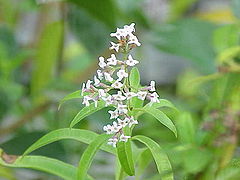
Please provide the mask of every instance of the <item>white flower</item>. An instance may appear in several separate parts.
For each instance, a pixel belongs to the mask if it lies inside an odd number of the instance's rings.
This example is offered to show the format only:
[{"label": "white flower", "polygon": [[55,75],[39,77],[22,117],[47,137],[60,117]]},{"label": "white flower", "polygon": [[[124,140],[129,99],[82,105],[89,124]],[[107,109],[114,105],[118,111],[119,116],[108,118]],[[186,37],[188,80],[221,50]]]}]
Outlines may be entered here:
[{"label": "white flower", "polygon": [[88,80],[86,84],[86,89],[91,89],[91,83],[94,81]]},{"label": "white flower", "polygon": [[102,68],[104,69],[106,66],[107,65],[104,61],[104,57],[100,56],[102,57],[99,57],[99,64],[98,65]]},{"label": "white flower", "polygon": [[104,71],[104,76],[106,81],[112,82],[113,80],[113,79],[109,73],[105,72]]},{"label": "white flower", "polygon": [[127,34],[125,30],[123,29],[117,28],[117,31],[115,33],[111,33],[110,36],[112,37],[116,37],[119,41],[121,38],[122,37],[126,37]]},{"label": "white flower", "polygon": [[85,96],[84,95],[82,104],[86,104],[84,105],[89,106],[90,105],[89,100],[93,99],[88,96]]},{"label": "white flower", "polygon": [[128,73],[125,72],[125,70],[120,70],[117,72],[118,80],[119,81],[120,81],[124,78],[128,77]]},{"label": "white flower", "polygon": [[84,84],[83,82],[82,87],[81,95],[82,97],[85,90],[85,83]]},{"label": "white flower", "polygon": [[94,99],[93,99],[95,107],[97,107],[98,103],[98,100]]},{"label": "white flower", "polygon": [[137,120],[133,120],[135,119],[131,116],[132,117],[126,117],[125,120],[129,125],[129,127],[130,127],[135,124],[138,124],[138,121]]},{"label": "white flower", "polygon": [[111,116],[110,115],[110,119],[114,119],[118,118],[119,114],[117,109],[114,111],[109,110],[108,112]]},{"label": "white flower", "polygon": [[130,137],[131,139],[131,136],[125,136],[123,133],[120,137],[120,140],[119,141],[127,142]]},{"label": "white flower", "polygon": [[105,106],[107,106],[113,104],[112,96],[110,95],[107,97],[102,97],[102,98],[105,102],[106,103]]},{"label": "white flower", "polygon": [[113,42],[109,42],[111,43],[111,47],[108,49],[112,50],[113,48],[117,53],[119,51],[120,45],[121,44],[117,44]]},{"label": "white flower", "polygon": [[129,38],[128,44],[134,44],[138,46],[141,46],[141,44],[138,40],[137,37],[131,34],[130,33]]},{"label": "white flower", "polygon": [[123,85],[121,82],[117,81],[115,81],[111,86],[116,89],[119,89],[124,86]]},{"label": "white flower", "polygon": [[151,93],[149,97],[152,104],[153,103],[159,103],[159,98],[158,100],[159,95],[155,92],[153,93]]},{"label": "white flower", "polygon": [[133,32],[135,32],[135,27],[134,29],[135,23],[131,23],[130,25],[125,25],[124,28],[127,33],[130,34]]},{"label": "white flower", "polygon": [[94,86],[98,87],[100,83],[100,81],[95,75],[94,77]]},{"label": "white flower", "polygon": [[125,127],[128,123],[124,120],[126,119],[122,120],[119,118],[117,120],[119,125],[123,127]]},{"label": "white flower", "polygon": [[100,89],[98,90],[99,96],[100,97],[105,97],[107,95],[105,91],[103,90],[105,89]]},{"label": "white flower", "polygon": [[151,81],[150,84],[150,90],[148,90],[152,92],[155,91],[155,83],[156,85],[155,81]]},{"label": "white flower", "polygon": [[97,74],[99,79],[102,80],[103,78],[103,72],[102,74],[101,70],[97,70]]},{"label": "white flower", "polygon": [[126,60],[126,64],[130,66],[133,66],[139,63],[139,61],[133,59],[131,55],[129,55],[128,58],[128,60]]},{"label": "white flower", "polygon": [[144,100],[145,100],[147,93],[146,91],[139,91],[137,94],[139,99]]},{"label": "white flower", "polygon": [[112,131],[116,133],[123,127],[114,121],[112,127]]},{"label": "white flower", "polygon": [[126,97],[122,95],[122,92],[120,91],[117,92],[119,93],[112,95],[115,100],[122,101],[126,99]]},{"label": "white flower", "polygon": [[107,144],[112,146],[116,148],[116,143],[117,145],[118,139],[115,137],[109,139]]},{"label": "white flower", "polygon": [[109,125],[104,126],[103,129],[105,132],[106,130],[106,134],[112,134],[113,133],[112,128],[112,126],[108,124]]},{"label": "white flower", "polygon": [[124,94],[126,96],[127,100],[128,100],[136,96],[137,96],[137,94],[133,92],[128,92]]},{"label": "white flower", "polygon": [[117,65],[117,60],[115,54],[111,54],[111,57],[106,60],[108,61],[107,65],[115,65],[113,66]]},{"label": "white flower", "polygon": [[118,104],[117,111],[118,109],[119,114],[126,114],[128,112],[127,107],[127,105]]}]

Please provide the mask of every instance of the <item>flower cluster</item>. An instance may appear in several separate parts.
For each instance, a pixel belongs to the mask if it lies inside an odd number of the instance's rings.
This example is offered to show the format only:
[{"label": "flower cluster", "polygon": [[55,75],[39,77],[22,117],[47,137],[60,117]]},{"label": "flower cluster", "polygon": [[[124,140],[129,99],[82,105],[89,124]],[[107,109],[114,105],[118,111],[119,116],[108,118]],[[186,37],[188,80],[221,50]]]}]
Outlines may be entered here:
[{"label": "flower cluster", "polygon": [[122,60],[118,59],[115,54],[111,54],[110,58],[99,57],[99,64],[100,69],[97,70],[96,74],[93,79],[93,81],[89,80],[82,85],[83,104],[89,107],[90,102],[94,102],[96,107],[97,107],[99,99],[105,102],[105,106],[111,106],[116,109],[108,111],[110,115],[110,119],[115,119],[112,124],[108,124],[102,128],[108,134],[113,134],[113,137],[108,140],[108,144],[116,147],[117,142],[122,141],[126,142],[131,136],[124,135],[123,128],[127,126],[131,127],[139,123],[134,117],[130,115],[131,108],[129,103],[131,99],[135,97],[140,99],[144,101],[146,99],[150,100],[150,103],[159,102],[158,95],[155,91],[155,81],[151,81],[150,85],[136,90],[131,87],[129,83],[129,75],[128,70],[132,67],[139,63],[139,61],[133,58],[129,53],[133,48],[141,45],[137,37],[132,33],[135,32],[134,23],[130,24],[131,25],[126,25],[122,28],[117,28],[116,32],[110,34],[111,37],[117,37],[117,43],[111,42],[110,50],[114,50],[123,54]]}]

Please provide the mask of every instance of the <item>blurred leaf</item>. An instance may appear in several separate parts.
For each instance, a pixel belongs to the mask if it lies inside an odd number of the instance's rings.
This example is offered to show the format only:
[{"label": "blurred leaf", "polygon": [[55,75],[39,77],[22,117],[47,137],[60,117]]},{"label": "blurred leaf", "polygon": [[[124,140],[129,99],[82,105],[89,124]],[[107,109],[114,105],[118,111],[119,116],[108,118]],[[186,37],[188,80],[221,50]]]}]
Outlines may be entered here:
[{"label": "blurred leaf", "polygon": [[240,175],[240,169],[238,168],[229,167],[225,169],[224,169],[218,173],[217,178],[216,176],[216,180],[235,180],[239,179]]},{"label": "blurred leaf", "polygon": [[[76,179],[76,173],[77,169],[73,166],[69,164],[67,164],[63,162],[58,160],[45,157],[41,156],[31,156],[19,157],[15,162],[11,163],[6,163],[3,158],[4,158],[3,152],[0,148],[1,159],[0,160],[0,164],[9,167],[28,168],[44,171],[58,176],[62,178],[67,180],[71,180]],[[5,156],[9,156],[7,155],[5,154]]]},{"label": "blurred leaf", "polygon": [[240,30],[239,26],[235,25],[226,25],[221,27],[220,27],[215,30],[213,35],[213,39],[214,47],[216,51],[216,52],[220,53],[224,50],[231,47],[239,45],[240,36],[239,32]]},{"label": "blurred leaf", "polygon": [[236,17],[240,19],[240,0],[232,0],[232,9],[233,13]]},{"label": "blurred leaf", "polygon": [[16,178],[15,178],[13,173],[10,168],[5,168],[7,167],[0,166],[0,177],[6,178],[8,180],[16,180]]},{"label": "blurred leaf", "polygon": [[186,112],[181,112],[178,117],[176,121],[177,122],[178,136],[182,143],[194,143],[195,141],[195,130],[196,132],[193,121],[190,114]]},{"label": "blurred leaf", "polygon": [[145,107],[144,110],[145,112],[150,114],[155,117],[158,121],[172,131],[177,138],[177,131],[175,126],[171,120],[161,111],[152,107]]},{"label": "blurred leaf", "polygon": [[169,160],[165,152],[163,152],[162,148],[154,141],[151,139],[145,136],[139,135],[132,137],[133,140],[137,140],[141,142],[147,146],[151,152],[157,166],[158,171],[161,176],[161,179],[164,180],[173,180],[172,168]]},{"label": "blurred leaf", "polygon": [[220,63],[221,64],[225,62],[227,63],[227,62],[232,60],[236,57],[239,57],[240,53],[240,46],[236,46],[234,47],[228,48],[224,50],[219,54],[218,59],[217,57],[218,63]]},{"label": "blurred leaf", "polygon": [[155,103],[151,104],[149,103],[144,106],[144,108],[146,108],[150,107],[158,109],[156,108],[159,108],[166,107],[171,108],[177,111],[178,111],[176,107],[169,101],[165,99],[159,99],[160,102],[159,103]]},{"label": "blurred leaf", "polygon": [[[48,144],[64,139],[73,139],[84,143],[89,144],[97,137],[97,134],[91,131],[79,129],[75,129],[63,128],[65,129],[60,129],[53,131],[52,131],[49,133],[40,138],[39,140],[34,143],[25,151],[23,155],[26,155],[39,148]],[[104,144],[100,149],[101,149],[114,154],[116,153],[115,149],[110,146]]]},{"label": "blurred leaf", "polygon": [[140,179],[141,175],[145,174],[144,173],[144,169],[145,170],[152,160],[152,155],[150,150],[149,149],[145,149],[147,150],[144,150],[141,154],[137,164],[138,165],[136,175],[136,179]]},{"label": "blurred leaf", "polygon": [[77,91],[76,91],[67,95],[60,101],[58,109],[60,109],[63,103],[64,103],[69,100],[78,98],[82,98],[81,93],[81,91],[79,90]]},{"label": "blurred leaf", "polygon": [[176,22],[172,24],[168,24],[160,26],[154,34],[153,33],[154,38],[152,41],[160,50],[176,55],[180,56],[192,61],[197,69],[204,73],[211,73],[215,71],[214,61],[215,57],[215,54],[213,49],[211,40],[212,34],[216,27],[214,24],[208,22],[202,21],[195,19],[185,19]]},{"label": "blurred leaf", "polygon": [[97,151],[98,151],[102,144],[106,142],[112,135],[104,134],[100,134],[102,135],[98,135],[89,145],[82,155],[81,159],[80,160],[77,175],[77,179],[80,180],[85,180],[85,178],[87,174],[88,169],[89,169],[95,155]]},{"label": "blurred leaf", "polygon": [[105,102],[103,100],[99,100],[101,101],[98,101],[97,107],[95,107],[95,103],[91,103],[90,105],[83,108],[79,111],[79,112],[74,118],[71,122],[70,126],[71,128],[78,123],[83,119],[88,116],[104,108],[105,106]]},{"label": "blurred leaf", "polygon": [[56,22],[47,25],[41,35],[40,40],[38,46],[38,50],[36,56],[36,61],[34,67],[33,73],[32,75],[31,90],[32,95],[36,98],[37,102],[41,100],[37,98],[39,94],[46,86],[52,80],[54,67],[56,60],[57,60],[60,46],[63,36],[62,37],[63,30],[63,26],[62,22]]}]

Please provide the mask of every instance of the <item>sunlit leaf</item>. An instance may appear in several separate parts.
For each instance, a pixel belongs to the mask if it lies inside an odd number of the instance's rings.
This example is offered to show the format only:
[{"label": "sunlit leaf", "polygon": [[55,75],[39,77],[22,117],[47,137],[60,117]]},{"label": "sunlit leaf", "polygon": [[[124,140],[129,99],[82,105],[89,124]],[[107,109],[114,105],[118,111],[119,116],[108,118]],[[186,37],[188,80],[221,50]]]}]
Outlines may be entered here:
[{"label": "sunlit leaf", "polygon": [[81,109],[77,115],[75,116],[70,125],[71,128],[78,123],[83,119],[88,116],[100,110],[105,107],[105,102],[103,100],[99,100],[101,101],[98,101],[97,107],[95,107],[95,103],[91,103],[90,105],[85,107]]},{"label": "sunlit leaf", "polygon": [[80,180],[85,180],[85,178],[87,174],[87,172],[90,166],[97,151],[98,151],[102,144],[106,142],[112,135],[103,134],[98,136],[89,144],[89,145],[82,155],[81,160],[80,159],[77,175],[77,179]]},{"label": "sunlit leaf", "polygon": [[178,111],[176,107],[169,101],[165,99],[159,99],[160,102],[151,104],[147,104],[143,107],[145,108],[152,107],[153,108],[157,108],[155,109],[165,107],[171,108],[177,111]]},{"label": "sunlit leaf", "polygon": [[169,160],[167,155],[166,154],[162,149],[156,142],[149,138],[145,136],[139,135],[132,137],[133,140],[137,140],[141,142],[147,146],[151,152],[157,166],[158,171],[162,178],[160,179],[165,180],[173,180],[172,168]]},{"label": "sunlit leaf", "polygon": [[76,91],[72,93],[67,95],[60,101],[58,109],[61,109],[59,108],[63,105],[62,104],[69,100],[78,98],[82,98],[81,94],[81,90],[77,90],[79,91]]}]

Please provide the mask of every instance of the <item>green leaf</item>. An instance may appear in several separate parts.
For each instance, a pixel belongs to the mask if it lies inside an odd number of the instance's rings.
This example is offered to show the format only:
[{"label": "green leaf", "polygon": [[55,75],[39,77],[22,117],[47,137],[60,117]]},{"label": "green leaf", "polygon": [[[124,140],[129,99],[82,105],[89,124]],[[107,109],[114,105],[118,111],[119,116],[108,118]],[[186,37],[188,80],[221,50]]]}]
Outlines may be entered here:
[{"label": "green leaf", "polygon": [[173,109],[177,111],[178,111],[176,107],[169,101],[165,99],[159,99],[160,102],[158,103],[154,103],[151,105],[152,104],[147,104],[143,107],[146,108],[151,107],[157,109],[157,108],[168,107]]},{"label": "green leaf", "polygon": [[63,105],[62,104],[69,100],[78,98],[82,98],[81,94],[81,90],[77,90],[79,91],[76,91],[67,95],[61,100],[60,101],[58,109],[61,109],[59,108]]},{"label": "green leaf", "polygon": [[[62,22],[56,22],[50,24],[46,26],[42,34],[41,35],[37,50],[36,56],[36,60],[34,66],[34,67],[31,84],[31,92],[34,97],[37,97],[41,92],[48,84],[52,78],[53,77],[53,73],[56,61],[57,60],[61,42],[62,42],[63,24]],[[40,99],[36,98],[37,102],[38,102],[42,99]]]},{"label": "green leaf", "polygon": [[136,179],[140,179],[140,177],[144,172],[144,171],[150,163],[152,160],[152,155],[150,150],[149,149],[145,149],[141,154],[138,161],[138,166],[136,174]]},{"label": "green leaf", "polygon": [[78,180],[85,180],[85,178],[87,174],[87,172],[90,166],[97,151],[98,151],[102,144],[106,142],[112,135],[103,134],[98,136],[93,140],[95,141],[92,141],[84,152],[79,163],[78,171],[77,174]]},{"label": "green leaf", "polygon": [[175,126],[171,120],[161,111],[158,109],[153,108],[155,107],[148,106],[150,107],[146,107],[145,106],[144,111],[152,115],[153,116],[161,123],[172,131],[177,138],[177,131]]},{"label": "green leaf", "polygon": [[172,168],[169,160],[167,155],[166,154],[158,144],[154,141],[148,137],[140,135],[138,135],[133,137],[132,136],[132,140],[137,140],[141,142],[146,145],[151,152],[157,166],[158,171],[162,178],[160,179],[165,180],[173,180]]},{"label": "green leaf", "polygon": [[133,176],[135,173],[134,168],[134,164],[132,155],[132,151],[131,144],[130,140],[126,142],[118,142],[117,147],[118,158],[123,169],[128,175]]},{"label": "green leaf", "polygon": [[233,60],[234,58],[239,56],[240,54],[240,46],[236,46],[234,47],[228,48],[224,50],[218,55],[217,59],[219,64]]},{"label": "green leaf", "polygon": [[71,128],[78,123],[83,119],[88,116],[104,108],[105,106],[105,102],[103,100],[99,100],[101,101],[98,101],[98,103],[97,107],[95,107],[95,103],[90,104],[90,105],[85,107],[79,111],[79,113],[75,116],[70,125]]},{"label": "green leaf", "polygon": [[129,75],[130,86],[135,87],[133,88],[138,88],[140,84],[140,74],[137,68],[135,67],[131,69],[130,76]]},{"label": "green leaf", "polygon": [[0,149],[1,156],[0,160],[0,164],[4,166],[10,167],[29,168],[47,172],[58,176],[62,178],[67,180],[71,180],[76,179],[77,171],[77,169],[73,166],[69,164],[67,164],[61,161],[54,159],[41,156],[26,156],[22,157],[20,156],[16,161],[12,163],[8,163],[3,160],[3,156],[7,156],[8,155],[4,155],[2,150]]},{"label": "green leaf", "polygon": [[[51,132],[45,135],[33,144],[25,151],[23,155],[26,155],[39,148],[46,145],[59,140],[66,139],[71,139],[79,141],[84,143],[89,144],[98,136],[97,134],[91,131],[78,129],[73,129],[65,128],[63,129],[59,129]],[[100,148],[103,150],[113,154],[116,154],[116,150],[112,147],[105,144]]]}]

